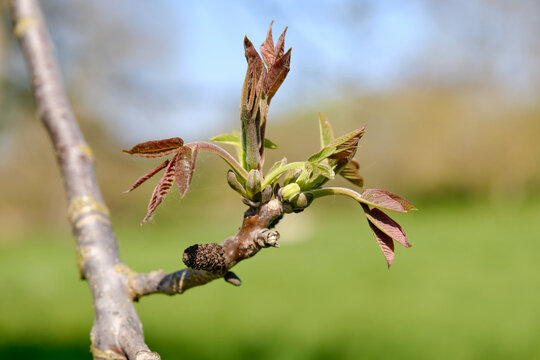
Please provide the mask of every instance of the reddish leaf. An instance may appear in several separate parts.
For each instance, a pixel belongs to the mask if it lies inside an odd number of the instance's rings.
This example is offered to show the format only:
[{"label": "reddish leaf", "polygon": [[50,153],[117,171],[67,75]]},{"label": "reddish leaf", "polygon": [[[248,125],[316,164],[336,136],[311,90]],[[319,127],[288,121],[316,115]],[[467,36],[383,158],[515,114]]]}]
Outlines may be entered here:
[{"label": "reddish leaf", "polygon": [[359,162],[353,159],[339,172],[339,174],[352,183],[360,187],[363,187],[364,183],[364,179],[363,178],[359,173]]},{"label": "reddish leaf", "polygon": [[332,142],[331,145],[335,146],[337,150],[334,154],[329,157],[329,160],[333,160],[335,164],[335,168],[337,172],[338,172],[351,161],[356,153],[358,147],[358,143],[365,131],[365,128],[360,128],[337,139]]},{"label": "reddish leaf", "polygon": [[290,69],[291,49],[290,49],[282,56],[270,67],[266,76],[264,80],[263,91],[268,95],[268,100],[269,102],[284,81]]},{"label": "reddish leaf", "polygon": [[392,238],[394,240],[406,247],[410,247],[412,246],[408,241],[404,231],[403,230],[400,225],[379,209],[374,208],[367,212],[366,211],[366,216],[369,222],[379,229],[381,231]]},{"label": "reddish leaf", "polygon": [[159,157],[168,155],[173,153],[179,148],[183,146],[183,140],[178,137],[174,138],[145,142],[135,145],[131,150],[121,150],[125,153],[136,156],[145,157]]},{"label": "reddish leaf", "polygon": [[383,191],[394,200],[400,203],[406,211],[413,210],[417,210],[410,202],[396,194],[387,191],[381,190]]},{"label": "reddish leaf", "polygon": [[274,51],[274,59],[278,59],[282,57],[284,53],[284,44],[286,32],[288,28],[286,26],[283,32],[280,36],[276,44]]},{"label": "reddish leaf", "polygon": [[266,72],[263,62],[260,57],[255,48],[249,39],[246,36],[244,40],[245,55],[248,65],[244,85],[242,97],[242,102],[241,106],[249,111],[253,110],[257,104],[256,97],[261,94],[256,94],[256,90],[257,86],[260,82],[261,78]]},{"label": "reddish leaf", "polygon": [[180,197],[183,198],[187,192],[189,188],[194,170],[196,157],[197,157],[198,147],[192,148],[188,146],[183,146],[179,152],[176,159],[175,176],[176,184],[178,188],[180,193]]},{"label": "reddish leaf", "polygon": [[260,50],[260,51],[265,63],[266,63],[267,67],[270,67],[273,62],[274,58],[274,44],[272,34],[272,26],[274,21],[272,20],[270,24],[265,42],[261,45]]},{"label": "reddish leaf", "polygon": [[169,163],[157,185],[154,190],[148,205],[147,214],[141,223],[144,224],[148,220],[155,210],[160,204],[171,188],[175,178],[175,174],[176,160],[178,156],[177,154]]},{"label": "reddish leaf", "polygon": [[157,167],[140,178],[127,190],[123,193],[128,193],[132,191],[156,174],[168,165],[170,160],[166,160],[166,161],[157,166]]},{"label": "reddish leaf", "polygon": [[[407,209],[403,206],[401,202],[396,200],[391,196],[389,192],[383,190],[373,189],[367,189],[362,192],[360,201],[368,205],[379,208],[400,212],[407,212]],[[396,196],[398,195],[392,194]]]},{"label": "reddish leaf", "polygon": [[392,238],[390,237],[380,230],[370,222],[369,223],[375,238],[378,244],[382,251],[387,263],[388,269],[391,266],[394,258],[394,246]]}]

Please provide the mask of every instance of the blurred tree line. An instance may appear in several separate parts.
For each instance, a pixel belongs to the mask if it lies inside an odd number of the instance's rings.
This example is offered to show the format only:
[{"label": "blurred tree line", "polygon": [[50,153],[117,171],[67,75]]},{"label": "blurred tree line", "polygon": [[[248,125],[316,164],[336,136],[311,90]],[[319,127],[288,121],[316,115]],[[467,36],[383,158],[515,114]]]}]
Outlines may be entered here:
[{"label": "blurred tree line", "polygon": [[[267,135],[282,148],[268,154],[267,166],[281,158],[280,153],[291,153],[299,159],[317,150],[317,111],[323,111],[341,133],[365,124],[368,128],[358,155],[368,186],[376,186],[404,194],[413,201],[417,197],[439,201],[459,195],[520,202],[537,196],[540,188],[540,41],[540,3],[533,0],[513,0],[437,1],[417,0],[410,2],[420,9],[424,19],[421,27],[423,43],[400,66],[393,82],[381,88],[362,88],[362,76],[325,77],[325,70],[321,70],[321,80],[309,84],[339,89],[337,94],[321,96],[320,89],[305,89],[301,98],[277,99],[289,108],[281,111],[274,103]],[[68,95],[95,156],[97,169],[106,200],[115,219],[137,224],[142,217],[151,185],[125,198],[122,193],[148,164],[125,157],[118,151],[139,141],[137,127],[159,127],[164,103],[178,102],[180,107],[203,89],[178,86],[168,77],[167,42],[180,34],[172,32],[169,21],[160,22],[159,5],[142,2],[96,2],[51,0],[42,3],[62,67]],[[0,102],[2,110],[0,124],[0,225],[6,234],[48,224],[65,226],[63,189],[49,142],[35,116],[23,62],[12,33],[7,6],[2,2],[3,25],[0,29]],[[369,35],[370,18],[376,1],[341,1],[339,14],[320,26],[343,27],[350,36],[350,47],[360,46],[363,34]],[[237,107],[242,74],[238,82],[238,94],[222,94],[204,98],[207,107],[220,107],[220,125],[198,131],[209,137],[236,127]],[[223,180],[195,177],[192,198],[201,199],[223,193],[224,204],[232,194]],[[271,17],[251,9],[246,2],[246,10],[263,29]],[[223,166],[217,161],[202,158],[197,167]],[[286,11],[280,1],[270,1],[261,6]],[[295,14],[290,12],[285,20],[293,31]],[[294,48],[291,73],[304,71],[295,64]],[[141,112],[149,115],[145,126],[140,123]],[[296,147],[294,141],[305,141],[306,146]],[[317,63],[310,72],[317,78]]]}]

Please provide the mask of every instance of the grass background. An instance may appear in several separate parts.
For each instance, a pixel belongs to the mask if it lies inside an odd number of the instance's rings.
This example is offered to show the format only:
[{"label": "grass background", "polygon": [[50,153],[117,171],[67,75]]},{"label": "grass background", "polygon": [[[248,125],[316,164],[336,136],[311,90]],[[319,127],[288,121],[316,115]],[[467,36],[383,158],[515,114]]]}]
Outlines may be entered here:
[{"label": "grass background", "polygon": [[[220,280],[173,297],[157,295],[141,299],[137,306],[149,345],[166,359],[359,359],[479,359],[540,358],[540,307],[538,250],[540,206],[537,202],[514,204],[496,204],[479,201],[446,202],[438,205],[432,201],[416,204],[421,211],[395,217],[405,228],[414,247],[409,249],[398,246],[394,266],[388,270],[358,206],[346,199],[322,199],[304,213],[289,216],[277,227],[282,234],[281,249],[267,249],[234,268],[244,283],[237,289]],[[2,286],[0,314],[0,358],[49,359],[90,358],[88,336],[92,322],[91,300],[87,284],[77,278],[74,246],[69,233],[55,231],[29,234],[0,244],[0,282]],[[137,271],[147,271],[161,267],[167,271],[179,270],[181,251],[190,244],[214,241],[236,231],[238,208],[212,217],[211,225],[199,210],[183,214],[175,226],[170,222],[151,224],[142,228],[134,224],[116,227],[122,258]]]}]

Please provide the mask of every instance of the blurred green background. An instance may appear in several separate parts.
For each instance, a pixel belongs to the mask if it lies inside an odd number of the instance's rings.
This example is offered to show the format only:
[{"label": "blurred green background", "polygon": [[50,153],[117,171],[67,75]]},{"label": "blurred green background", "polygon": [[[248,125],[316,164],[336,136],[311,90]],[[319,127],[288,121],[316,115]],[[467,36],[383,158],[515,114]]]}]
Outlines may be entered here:
[{"label": "blurred green background", "polygon": [[[220,280],[173,297],[157,295],[141,299],[137,306],[149,345],[166,359],[479,359],[540,358],[540,263],[540,141],[540,3],[532,1],[340,1],[329,4],[277,1],[190,4],[177,2],[51,0],[42,3],[57,50],[69,97],[96,159],[96,171],[113,220],[123,260],[136,271],[179,270],[182,250],[191,244],[219,241],[237,231],[245,207],[225,183],[226,165],[208,156],[200,155],[190,192],[182,202],[174,190],[149,224],[139,227],[153,185],[147,184],[128,196],[121,193],[137,178],[155,165],[153,160],[126,158],[118,151],[144,140],[181,136],[187,141],[203,139],[238,127],[238,99],[245,69],[241,40],[246,33],[256,45],[263,41],[269,20],[275,19],[275,34],[288,24],[287,44],[294,47],[291,72],[273,102],[267,134],[280,148],[267,154],[267,166],[285,156],[291,161],[301,160],[318,150],[317,110],[326,113],[338,134],[366,125],[367,130],[357,155],[367,186],[391,190],[409,199],[420,211],[394,217],[406,231],[413,248],[396,247],[396,259],[389,272],[358,205],[347,198],[323,198],[303,213],[286,217],[277,227],[282,236],[280,249],[268,249],[234,268],[244,284],[237,289]],[[57,166],[45,131],[37,120],[21,55],[11,32],[7,7],[3,3],[0,33],[0,296],[0,358],[47,359],[89,358],[89,335],[93,314],[88,284],[78,279],[74,244],[65,215],[65,199]]]}]

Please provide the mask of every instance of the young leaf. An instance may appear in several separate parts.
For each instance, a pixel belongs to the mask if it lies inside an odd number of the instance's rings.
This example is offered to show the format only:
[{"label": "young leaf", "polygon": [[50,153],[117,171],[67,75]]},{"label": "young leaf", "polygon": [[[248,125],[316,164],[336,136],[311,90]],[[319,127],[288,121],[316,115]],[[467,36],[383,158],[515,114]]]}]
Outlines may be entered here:
[{"label": "young leaf", "polygon": [[124,191],[124,193],[128,193],[132,191],[156,174],[164,168],[169,164],[170,160],[167,159],[167,160],[159,165],[154,169],[143,176],[136,181],[128,190]]},{"label": "young leaf", "polygon": [[267,94],[268,102],[269,103],[281,85],[284,81],[287,75],[290,70],[291,52],[292,49],[290,49],[282,56],[269,68],[264,80],[263,88],[263,92]]},{"label": "young leaf", "polygon": [[267,32],[267,36],[265,42],[261,45],[260,50],[262,56],[265,63],[267,67],[269,67],[273,64],[274,58],[274,45],[272,33],[272,26],[274,21],[272,20],[270,24],[269,28]]},{"label": "young leaf", "polygon": [[387,235],[371,223],[369,222],[370,227],[378,244],[381,249],[386,260],[388,268],[391,266],[394,258],[394,246],[392,238]]},{"label": "young leaf", "polygon": [[277,149],[278,147],[277,145],[267,138],[265,138],[264,141],[264,147],[270,149]]},{"label": "young leaf", "polygon": [[319,111],[319,116],[320,136],[321,148],[323,148],[327,146],[334,141],[334,133],[330,123],[326,116],[320,112]]},{"label": "young leaf", "polygon": [[335,153],[336,149],[336,147],[332,146],[328,146],[323,148],[318,152],[317,153],[312,155],[308,158],[308,162],[312,163],[319,162],[330,156]]},{"label": "young leaf", "polygon": [[232,134],[221,134],[214,137],[209,140],[213,142],[218,142],[235,146],[241,144],[241,140],[239,135],[234,133]]},{"label": "young leaf", "polygon": [[135,156],[146,157],[159,157],[168,155],[173,153],[179,148],[183,146],[183,140],[177,136],[173,138],[153,141],[149,141],[137,144],[132,149],[128,150],[122,150],[124,153]]},{"label": "young leaf", "polygon": [[241,163],[242,167],[245,168],[245,163],[244,155],[240,133],[239,133],[235,131],[231,134],[222,134],[214,137],[210,139],[210,141],[217,142],[234,146],[236,150],[238,159]]},{"label": "young leaf", "polygon": [[371,210],[364,212],[369,222],[375,226],[384,233],[393,239],[401,244],[406,247],[410,247],[412,246],[408,241],[404,231],[398,223],[397,223],[382,211],[376,208],[372,208]]},{"label": "young leaf", "polygon": [[178,155],[176,155],[169,163],[157,185],[154,190],[147,208],[147,213],[145,217],[141,223],[141,225],[145,223],[150,217],[162,201],[169,191],[175,179],[175,168],[177,163],[176,159]]},{"label": "young leaf", "polygon": [[275,162],[273,166],[268,170],[268,173],[271,173],[281,167],[285,166],[287,163],[287,158],[284,157],[282,160]]},{"label": "young leaf", "polygon": [[198,153],[198,148],[196,147],[185,146],[181,148],[176,157],[175,176],[175,181],[180,193],[180,197],[183,198],[187,192],[189,188],[194,170],[196,158]]},{"label": "young leaf", "polygon": [[356,153],[359,141],[365,132],[364,128],[356,130],[341,137],[333,141],[331,145],[336,147],[336,151],[328,158],[334,166],[335,171],[338,172],[348,163],[351,161]]},{"label": "young leaf", "polygon": [[374,189],[365,189],[361,194],[361,199],[357,200],[373,207],[385,209],[394,211],[399,212],[406,212],[410,210],[414,209],[414,206],[404,199],[395,194],[389,192],[384,190]]},{"label": "young leaf", "polygon": [[364,187],[364,181],[363,177],[359,174],[359,162],[353,159],[344,167],[343,167],[339,174],[340,175],[352,183],[360,187]]},{"label": "young leaf", "polygon": [[394,200],[400,203],[406,211],[413,210],[417,210],[410,202],[396,194],[389,192],[390,191],[380,190],[384,192]]},{"label": "young leaf", "polygon": [[[321,175],[327,179],[329,180],[334,178],[335,174],[333,170],[330,166],[323,163],[318,163],[314,165],[314,174],[317,175]],[[319,184],[318,186],[322,185],[323,184]]]}]

